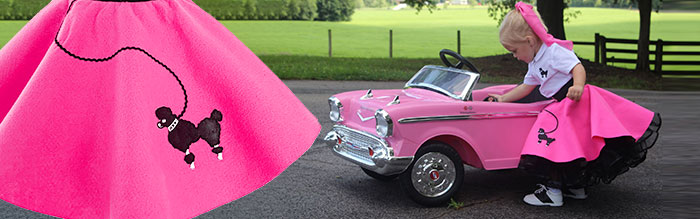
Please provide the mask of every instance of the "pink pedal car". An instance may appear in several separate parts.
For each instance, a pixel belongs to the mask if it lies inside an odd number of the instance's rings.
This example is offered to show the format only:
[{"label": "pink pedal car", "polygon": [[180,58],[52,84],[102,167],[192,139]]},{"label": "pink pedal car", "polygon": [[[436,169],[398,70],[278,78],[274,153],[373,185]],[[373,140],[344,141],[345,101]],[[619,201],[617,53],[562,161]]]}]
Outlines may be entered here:
[{"label": "pink pedal car", "polygon": [[[463,182],[464,164],[488,170],[517,168],[520,160],[522,147],[526,138],[538,115],[552,100],[524,104],[520,103],[504,103],[483,101],[489,93],[502,94],[512,89],[514,85],[493,86],[478,90],[472,90],[481,77],[477,69],[463,57],[451,50],[442,50],[439,55],[448,67],[426,65],[411,78],[402,89],[353,91],[336,94],[328,99],[330,107],[330,119],[336,123],[324,139],[336,155],[360,166],[366,174],[379,180],[392,180],[398,177],[402,188],[417,203],[433,206],[445,203],[458,191]],[[454,56],[459,61],[457,65],[450,63],[444,55]],[[470,70],[461,70],[465,65]]]}]

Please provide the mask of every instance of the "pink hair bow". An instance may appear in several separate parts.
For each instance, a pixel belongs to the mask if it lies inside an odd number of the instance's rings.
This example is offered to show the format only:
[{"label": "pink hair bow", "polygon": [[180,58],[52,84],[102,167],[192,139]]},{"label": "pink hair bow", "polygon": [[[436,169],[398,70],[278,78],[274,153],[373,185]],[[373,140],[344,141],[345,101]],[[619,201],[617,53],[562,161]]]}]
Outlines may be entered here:
[{"label": "pink hair bow", "polygon": [[533,6],[523,2],[517,2],[515,7],[522,15],[524,19],[528,24],[534,32],[547,46],[551,46],[551,44],[556,43],[570,50],[573,50],[573,43],[572,41],[556,39],[552,35],[547,33],[543,25],[538,17],[533,10]]}]

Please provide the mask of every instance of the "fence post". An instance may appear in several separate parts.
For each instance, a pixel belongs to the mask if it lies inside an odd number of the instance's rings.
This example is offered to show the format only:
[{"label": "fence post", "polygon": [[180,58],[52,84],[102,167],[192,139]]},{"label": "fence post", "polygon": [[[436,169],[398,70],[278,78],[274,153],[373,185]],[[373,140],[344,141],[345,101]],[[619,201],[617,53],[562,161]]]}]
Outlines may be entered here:
[{"label": "fence post", "polygon": [[660,75],[662,74],[663,47],[663,42],[660,38],[659,40],[658,38],[656,46],[655,59],[655,72]]},{"label": "fence post", "polygon": [[462,55],[461,54],[461,32],[459,29],[457,32],[457,40],[458,54]]},{"label": "fence post", "polygon": [[600,35],[599,33],[595,33],[594,38],[594,62],[596,63],[600,63]]},{"label": "fence post", "polygon": [[331,29],[328,29],[328,56],[331,57],[332,57],[332,40]]},{"label": "fence post", "polygon": [[602,36],[600,38],[600,44],[601,54],[600,56],[602,64],[606,65],[607,63],[607,56],[606,41],[606,37]]},{"label": "fence post", "polygon": [[393,30],[390,29],[389,33],[390,37],[389,48],[389,57],[392,58],[393,58]]}]

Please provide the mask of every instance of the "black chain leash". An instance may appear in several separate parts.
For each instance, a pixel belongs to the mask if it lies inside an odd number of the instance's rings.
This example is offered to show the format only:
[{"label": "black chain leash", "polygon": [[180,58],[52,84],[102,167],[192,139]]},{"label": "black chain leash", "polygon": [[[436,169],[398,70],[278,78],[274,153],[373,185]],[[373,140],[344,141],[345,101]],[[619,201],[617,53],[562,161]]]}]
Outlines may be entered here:
[{"label": "black chain leash", "polygon": [[556,122],[556,127],[552,130],[548,132],[545,132],[545,134],[548,134],[552,133],[558,129],[559,122],[557,116],[548,110],[545,109],[544,111],[548,112],[550,114],[555,118]]},{"label": "black chain leash", "polygon": [[[183,92],[185,100],[184,102],[184,106],[181,112],[177,117],[179,119],[183,116],[186,110],[188,102],[188,98],[187,93],[184,86],[182,82],[176,74],[166,65],[159,60],[154,57],[149,53],[143,49],[138,47],[133,47],[129,46],[127,47],[123,47],[118,50],[110,56],[105,58],[88,58],[79,56],[71,52],[64,47],[58,40],[58,35],[63,25],[63,20],[55,37],[54,41],[59,48],[67,54],[72,57],[82,61],[95,62],[104,62],[109,60],[113,58],[118,54],[123,51],[130,50],[134,50],[139,51],[143,53],[149,57],[154,61],[163,67],[171,74],[172,74],[179,84]],[[67,15],[76,0],[72,0],[70,4],[68,10],[65,15]]]}]

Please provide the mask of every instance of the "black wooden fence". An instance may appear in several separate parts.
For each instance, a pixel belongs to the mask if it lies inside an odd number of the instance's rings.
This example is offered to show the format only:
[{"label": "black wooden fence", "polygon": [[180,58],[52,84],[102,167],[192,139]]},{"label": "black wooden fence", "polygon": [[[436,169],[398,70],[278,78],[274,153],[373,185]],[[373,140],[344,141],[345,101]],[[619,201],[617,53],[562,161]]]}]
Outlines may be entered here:
[{"label": "black wooden fence", "polygon": [[[700,75],[700,70],[667,70],[663,70],[663,66],[673,65],[680,66],[696,66],[700,69],[700,42],[688,41],[664,41],[660,39],[654,41],[650,41],[650,44],[655,46],[654,50],[650,49],[649,56],[654,55],[654,59],[650,59],[650,68],[654,64],[653,72],[669,75]],[[637,54],[637,49],[623,49],[611,47],[607,44],[632,44],[637,45],[638,40],[630,39],[624,39],[608,38],[596,33],[594,42],[586,42],[574,41],[574,44],[581,45],[593,45],[595,48],[594,61],[597,63],[608,64],[608,62],[617,63],[636,63],[636,59],[615,58],[614,53],[631,54]],[[664,46],[673,46],[698,47],[697,51],[672,51],[664,50]],[[685,56],[694,56],[698,58],[691,61],[683,60],[668,60],[664,59],[664,55]]]}]

